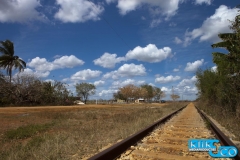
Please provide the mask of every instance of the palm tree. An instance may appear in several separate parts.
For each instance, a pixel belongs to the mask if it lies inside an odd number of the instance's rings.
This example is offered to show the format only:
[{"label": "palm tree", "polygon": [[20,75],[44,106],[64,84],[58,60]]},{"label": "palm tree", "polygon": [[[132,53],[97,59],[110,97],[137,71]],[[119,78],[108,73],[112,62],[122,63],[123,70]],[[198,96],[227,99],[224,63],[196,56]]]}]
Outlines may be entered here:
[{"label": "palm tree", "polygon": [[5,40],[7,41],[0,41],[0,52],[3,54],[0,57],[0,68],[3,68],[7,70],[7,74],[8,74],[10,78],[10,82],[11,84],[12,73],[12,69],[18,69],[19,71],[20,72],[24,70],[25,67],[26,69],[26,63],[21,59],[17,56],[14,55],[14,47],[13,43],[9,40]]},{"label": "palm tree", "polygon": [[[239,74],[240,72],[240,44],[239,46],[240,40],[240,10],[238,10],[238,14],[236,16],[234,21],[231,21],[232,25],[230,27],[231,30],[233,30],[233,33],[222,33],[218,35],[222,40],[223,41],[212,45],[213,48],[223,48],[227,50],[229,52],[226,54],[218,52],[214,52],[213,55],[213,60],[215,64],[216,62],[219,72],[222,74]],[[237,8],[240,8],[240,5],[238,5]]]},{"label": "palm tree", "polygon": [[223,48],[227,50],[229,52],[226,54],[218,52],[214,52],[213,55],[213,62],[217,64],[218,70],[220,72],[224,74],[231,74],[238,73],[240,68],[239,63],[240,59],[239,50],[240,52],[239,42],[239,38],[236,33],[223,33],[218,35],[223,41],[212,45],[213,48]]}]

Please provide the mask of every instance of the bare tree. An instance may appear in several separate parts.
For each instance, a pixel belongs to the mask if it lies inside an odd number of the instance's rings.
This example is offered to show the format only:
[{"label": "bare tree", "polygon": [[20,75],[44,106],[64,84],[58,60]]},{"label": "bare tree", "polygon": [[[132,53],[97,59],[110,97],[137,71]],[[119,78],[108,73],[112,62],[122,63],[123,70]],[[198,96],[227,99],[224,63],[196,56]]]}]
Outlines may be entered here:
[{"label": "bare tree", "polygon": [[173,101],[175,101],[180,98],[180,96],[175,94],[172,94],[171,97]]}]

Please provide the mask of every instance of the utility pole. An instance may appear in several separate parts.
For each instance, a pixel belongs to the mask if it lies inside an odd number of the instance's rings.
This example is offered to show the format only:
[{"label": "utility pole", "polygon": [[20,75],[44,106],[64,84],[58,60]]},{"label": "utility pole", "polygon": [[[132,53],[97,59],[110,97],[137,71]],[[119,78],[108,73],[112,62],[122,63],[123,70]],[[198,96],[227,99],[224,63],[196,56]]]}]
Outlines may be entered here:
[{"label": "utility pole", "polygon": [[175,101],[174,98],[174,90],[172,85],[172,97],[173,101]]}]

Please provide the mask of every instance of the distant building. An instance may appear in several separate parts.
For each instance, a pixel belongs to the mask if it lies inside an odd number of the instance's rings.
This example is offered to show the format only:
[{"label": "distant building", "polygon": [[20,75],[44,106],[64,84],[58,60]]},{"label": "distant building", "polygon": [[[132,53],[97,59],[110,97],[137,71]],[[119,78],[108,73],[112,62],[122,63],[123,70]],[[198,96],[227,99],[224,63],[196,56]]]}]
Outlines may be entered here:
[{"label": "distant building", "polygon": [[125,103],[125,100],[117,99],[117,103]]},{"label": "distant building", "polygon": [[145,102],[145,100],[141,98],[140,98],[136,100],[135,99],[135,103],[141,103]]}]

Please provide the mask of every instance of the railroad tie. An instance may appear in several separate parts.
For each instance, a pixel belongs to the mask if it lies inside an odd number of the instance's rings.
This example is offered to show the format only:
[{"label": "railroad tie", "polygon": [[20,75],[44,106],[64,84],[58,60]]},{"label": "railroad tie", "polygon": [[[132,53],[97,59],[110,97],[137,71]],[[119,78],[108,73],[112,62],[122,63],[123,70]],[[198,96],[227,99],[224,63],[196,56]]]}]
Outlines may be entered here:
[{"label": "railroad tie", "polygon": [[123,154],[121,156],[118,160],[165,160],[170,159],[183,160],[187,159],[188,160],[194,160],[198,159],[205,160],[214,159],[206,152],[193,152],[189,151],[188,146],[188,140],[192,138],[195,139],[215,139],[213,134],[211,132],[206,126],[204,121],[193,104],[191,102],[188,106],[164,124],[155,129],[151,134],[143,139],[135,146],[133,146]]}]

